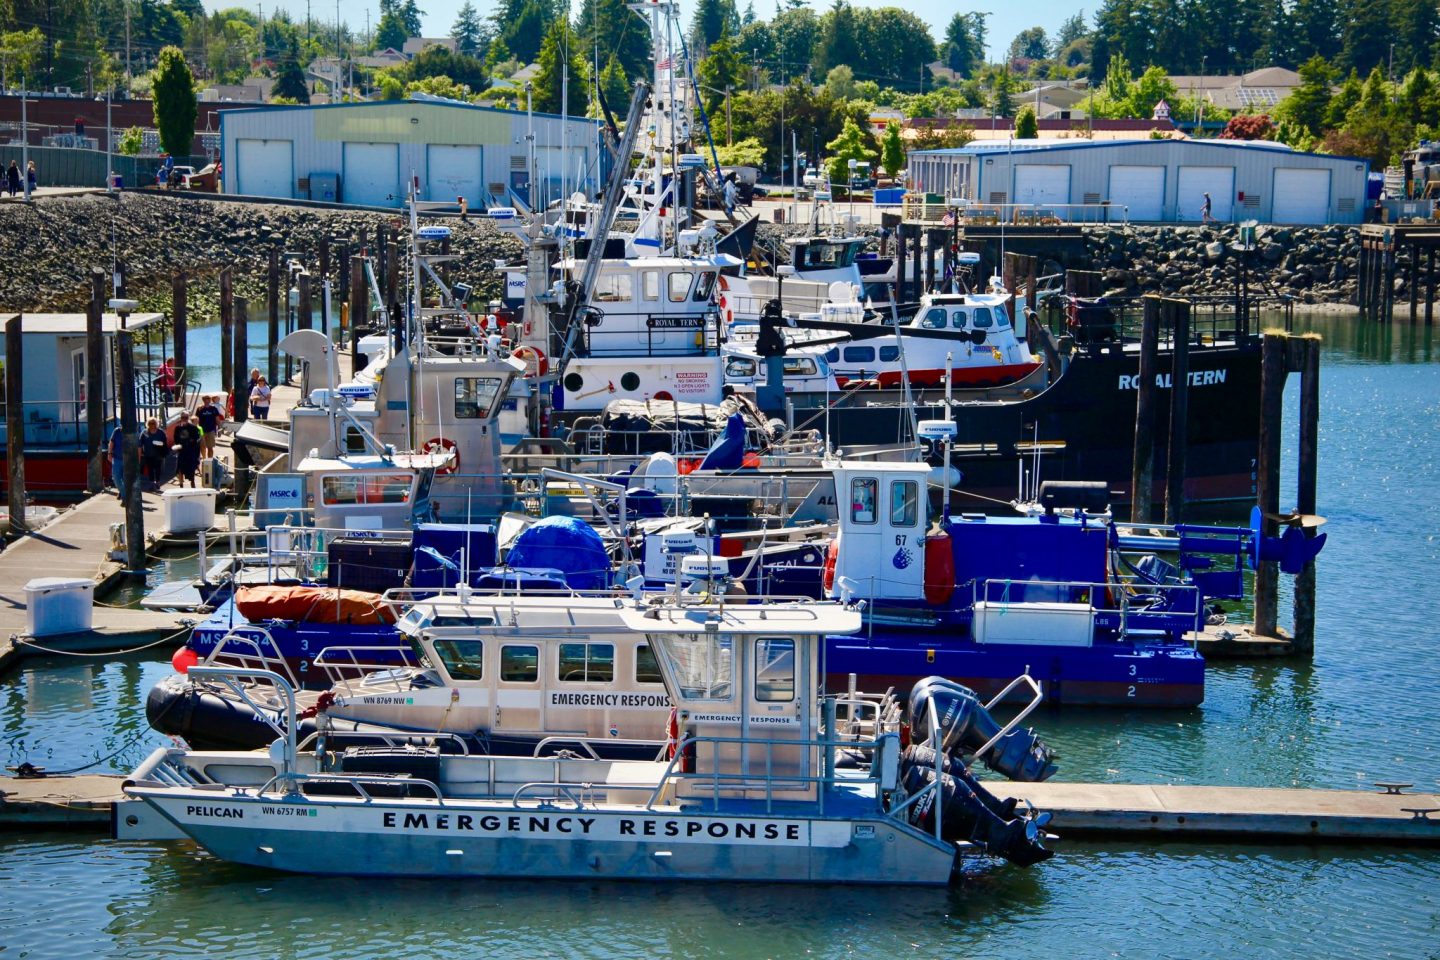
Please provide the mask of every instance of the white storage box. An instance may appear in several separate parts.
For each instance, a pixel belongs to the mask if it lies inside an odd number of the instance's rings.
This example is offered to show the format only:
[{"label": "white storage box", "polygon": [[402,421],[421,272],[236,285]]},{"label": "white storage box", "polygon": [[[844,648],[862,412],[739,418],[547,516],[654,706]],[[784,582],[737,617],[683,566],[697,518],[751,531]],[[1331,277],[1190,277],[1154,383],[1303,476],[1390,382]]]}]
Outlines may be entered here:
[{"label": "white storage box", "polygon": [[214,523],[216,504],[216,490],[207,488],[167,489],[163,494],[164,508],[164,529],[170,533],[188,533],[208,530]]},{"label": "white storage box", "polygon": [[29,636],[38,637],[87,631],[92,628],[94,583],[91,579],[50,577],[30,580],[25,586]]},{"label": "white storage box", "polygon": [[977,643],[1088,647],[1092,645],[1095,610],[1088,604],[1048,602],[1006,603],[982,600],[974,605],[973,636]]}]

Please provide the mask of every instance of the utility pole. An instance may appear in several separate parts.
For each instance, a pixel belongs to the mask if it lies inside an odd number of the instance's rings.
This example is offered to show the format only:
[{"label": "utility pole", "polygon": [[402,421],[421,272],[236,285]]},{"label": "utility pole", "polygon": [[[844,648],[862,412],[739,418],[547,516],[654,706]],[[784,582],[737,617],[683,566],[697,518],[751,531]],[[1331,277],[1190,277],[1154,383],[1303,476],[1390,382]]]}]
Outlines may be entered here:
[{"label": "utility pole", "polygon": [[126,48],[126,94],[128,99],[132,87],[133,75],[132,71],[131,36],[131,15],[129,1],[125,1],[125,26]]},{"label": "utility pole", "polygon": [[731,109],[731,98],[732,88],[730,84],[727,84],[726,91],[726,110],[727,132],[727,146],[733,146],[732,114]]}]

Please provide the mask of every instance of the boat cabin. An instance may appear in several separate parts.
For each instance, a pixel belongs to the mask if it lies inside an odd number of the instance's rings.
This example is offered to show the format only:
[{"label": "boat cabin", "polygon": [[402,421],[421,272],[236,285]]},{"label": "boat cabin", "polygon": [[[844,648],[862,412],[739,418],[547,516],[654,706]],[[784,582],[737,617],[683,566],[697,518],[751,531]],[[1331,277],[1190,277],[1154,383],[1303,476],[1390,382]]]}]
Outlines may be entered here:
[{"label": "boat cabin", "polygon": [[306,506],[311,508],[315,526],[325,529],[385,531],[404,531],[433,518],[431,487],[436,471],[447,468],[453,459],[449,453],[433,454],[356,455],[329,458],[314,456],[303,459],[296,470],[304,479]]},{"label": "boat cabin", "polygon": [[862,278],[858,260],[867,242],[865,238],[856,236],[845,237],[813,236],[786,239],[786,245],[790,250],[791,261],[796,279],[828,283],[840,281],[862,286]]},{"label": "boat cabin", "polygon": [[[590,295],[591,316],[586,320],[580,352],[584,356],[666,357],[716,354],[719,341],[719,322],[715,302],[721,275],[738,276],[744,262],[728,254],[716,253],[692,256],[604,259]],[[584,270],[584,260],[565,260],[559,266],[576,280]]]}]

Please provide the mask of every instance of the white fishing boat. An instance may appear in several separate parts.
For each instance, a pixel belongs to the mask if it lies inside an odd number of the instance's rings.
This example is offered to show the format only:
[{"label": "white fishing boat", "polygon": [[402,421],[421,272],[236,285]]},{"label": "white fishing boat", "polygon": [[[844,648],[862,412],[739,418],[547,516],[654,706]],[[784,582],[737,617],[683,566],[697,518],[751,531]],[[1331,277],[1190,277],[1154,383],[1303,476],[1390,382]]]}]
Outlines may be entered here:
[{"label": "white fishing boat", "polygon": [[[581,755],[548,757],[453,755],[415,746],[298,750],[293,725],[267,752],[207,752],[173,748],[158,749],[126,781],[116,816],[117,836],[133,839],[191,838],[224,860],[288,871],[323,874],[910,884],[946,884],[964,855],[990,853],[1027,865],[1046,859],[1042,817],[1015,817],[1013,802],[996,800],[967,774],[964,757],[970,753],[1008,774],[1041,778],[1053,769],[1046,748],[1018,724],[1039,701],[1038,686],[1020,677],[1036,694],[1027,708],[1001,728],[974,699],[933,680],[917,686],[910,706],[916,738],[929,746],[902,746],[897,700],[823,696],[819,681],[822,637],[859,629],[859,613],[836,604],[803,601],[733,602],[710,595],[637,596],[614,599],[622,625],[651,645],[667,692],[676,705],[668,756],[651,762],[602,760]],[[266,671],[196,667],[207,675],[243,679]],[[498,624],[471,628],[477,637],[510,629]],[[838,718],[867,709],[863,726]]]}]

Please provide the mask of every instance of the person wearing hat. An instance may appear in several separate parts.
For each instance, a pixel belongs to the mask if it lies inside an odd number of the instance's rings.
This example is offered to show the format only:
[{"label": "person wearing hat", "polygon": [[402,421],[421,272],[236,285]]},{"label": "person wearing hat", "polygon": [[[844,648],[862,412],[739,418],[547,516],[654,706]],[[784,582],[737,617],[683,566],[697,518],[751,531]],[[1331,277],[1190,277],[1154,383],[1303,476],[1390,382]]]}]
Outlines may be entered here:
[{"label": "person wearing hat", "polygon": [[202,404],[196,411],[195,418],[202,431],[201,450],[203,457],[214,457],[216,440],[220,425],[225,420],[224,413],[216,403],[214,395],[203,395]]},{"label": "person wearing hat", "polygon": [[173,448],[177,453],[177,471],[176,482],[178,486],[184,486],[188,480],[189,486],[194,487],[201,454],[202,432],[200,427],[192,421],[189,413],[182,410],[173,434],[175,442]]}]

